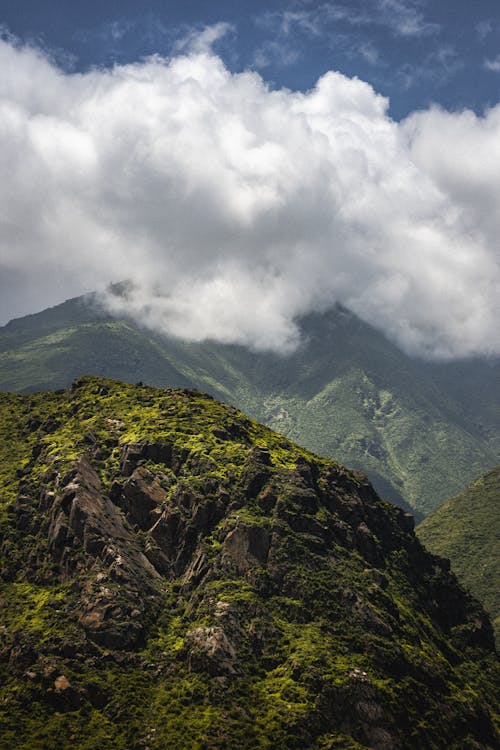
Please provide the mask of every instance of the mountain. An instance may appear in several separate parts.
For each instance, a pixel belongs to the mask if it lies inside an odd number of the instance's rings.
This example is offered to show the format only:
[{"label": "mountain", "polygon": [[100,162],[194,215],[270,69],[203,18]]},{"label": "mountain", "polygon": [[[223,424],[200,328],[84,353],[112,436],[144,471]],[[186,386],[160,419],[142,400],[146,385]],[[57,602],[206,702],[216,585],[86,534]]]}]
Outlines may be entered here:
[{"label": "mountain", "polygon": [[62,392],[0,395],[0,628],[2,635],[0,655],[0,747],[21,750],[99,750],[278,749],[414,750],[418,748],[494,750],[500,740],[494,717],[499,707],[500,679],[490,622],[478,603],[461,590],[446,561],[427,552],[414,534],[412,516],[379,498],[362,475],[307,452],[231,407],[193,390],[157,389],[87,376]]},{"label": "mountain", "polygon": [[500,467],[497,467],[478,479],[463,491],[444,504],[417,527],[418,536],[431,551],[450,559],[454,570],[460,580],[484,605],[492,617],[498,639],[500,632]]},{"label": "mountain", "polygon": [[244,347],[214,343],[188,343],[153,333],[126,319],[115,319],[98,309],[92,296],[72,300],[38,314],[15,320],[0,330],[0,388],[19,392],[64,387],[81,374],[95,374],[148,384],[198,388],[231,403],[312,450],[334,457],[349,465],[365,470],[381,494],[404,507],[411,506],[419,517],[425,515],[480,474],[499,462],[500,449],[500,369],[499,362],[477,361],[455,364],[431,365],[408,357],[377,331],[340,306],[324,314],[309,315],[300,321],[303,341],[298,350],[289,356],[250,351]]}]

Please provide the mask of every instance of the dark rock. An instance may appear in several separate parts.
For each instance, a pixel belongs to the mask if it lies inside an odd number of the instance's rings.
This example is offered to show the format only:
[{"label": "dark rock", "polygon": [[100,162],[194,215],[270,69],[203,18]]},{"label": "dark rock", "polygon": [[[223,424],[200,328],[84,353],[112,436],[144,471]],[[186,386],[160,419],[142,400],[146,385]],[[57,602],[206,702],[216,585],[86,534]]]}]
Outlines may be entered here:
[{"label": "dark rock", "polygon": [[109,697],[105,690],[100,686],[92,682],[88,682],[85,686],[85,691],[88,698],[93,707],[99,710],[103,709],[107,705],[109,701]]},{"label": "dark rock", "polygon": [[30,463],[33,463],[40,457],[43,447],[42,443],[36,443],[33,447],[31,453]]},{"label": "dark rock", "polygon": [[108,559],[120,558],[120,564],[128,573],[132,579],[139,577],[139,580],[148,581],[155,578],[156,574],[148,561],[136,548],[132,541],[131,532],[126,528],[120,515],[112,502],[101,494],[101,484],[98,476],[86,458],[82,457],[77,462],[74,469],[62,480],[60,490],[53,503],[48,535],[49,539],[49,547],[55,551],[64,543],[64,535],[70,531],[88,553]]},{"label": "dark rock", "polygon": [[335,722],[346,735],[354,738],[364,747],[368,747],[374,750],[400,750],[401,744],[395,733],[392,729],[390,720],[380,700],[380,696],[375,685],[373,685],[367,673],[359,668],[354,668],[350,673],[348,682],[343,686],[332,691],[330,698],[331,702],[326,711],[335,717]]},{"label": "dark rock", "polygon": [[38,651],[31,645],[20,642],[16,642],[9,650],[9,664],[13,666],[16,670],[28,668],[36,662],[38,658]]},{"label": "dark rock", "polygon": [[239,421],[230,421],[226,426],[226,431],[232,440],[238,440],[244,443],[248,442],[248,431],[244,425]]},{"label": "dark rock", "polygon": [[150,563],[152,564],[159,573],[169,578],[173,571],[173,566],[171,561],[155,542],[153,538],[148,537],[145,546],[145,554]]},{"label": "dark rock", "polygon": [[256,447],[251,452],[244,471],[241,478],[241,485],[244,496],[248,499],[255,498],[263,489],[271,474],[270,468],[271,464],[270,451],[261,447]]},{"label": "dark rock", "polygon": [[387,576],[383,574],[380,570],[376,569],[365,569],[364,574],[369,579],[375,584],[381,588],[386,589],[388,585],[388,581]]},{"label": "dark rock", "polygon": [[123,486],[122,482],[114,480],[111,485],[109,492],[109,497],[114,504],[120,506],[121,497]]},{"label": "dark rock", "polygon": [[194,555],[190,564],[184,572],[182,580],[183,584],[187,587],[193,587],[199,584],[204,575],[208,572],[209,567],[205,553],[201,550],[196,554]]},{"label": "dark rock", "polygon": [[128,519],[133,523],[138,525],[142,529],[147,530],[153,525],[154,521],[152,515],[152,511],[159,507],[165,501],[167,493],[161,486],[155,476],[146,467],[140,467],[135,469],[130,479],[123,484],[119,504],[126,514]]},{"label": "dark rock", "polygon": [[[90,637],[102,646],[117,648],[133,648],[143,635],[144,623],[132,621],[130,613],[138,607],[143,610],[143,595],[156,592],[161,579],[157,569],[143,552],[139,550],[130,529],[126,527],[119,512],[111,501],[102,495],[100,480],[86,457],[82,457],[61,481],[58,491],[53,498],[48,533],[49,548],[67,576],[75,565],[80,564],[73,550],[76,542],[88,557],[90,569],[95,559],[100,560],[106,571],[105,577],[123,586],[120,593],[106,590],[89,582],[82,596],[77,612],[78,621]],[[117,606],[118,598],[121,602],[128,600],[129,604]]]},{"label": "dark rock", "polygon": [[212,430],[212,434],[217,438],[221,440],[229,440],[230,436],[226,429],[214,428]]},{"label": "dark rock", "polygon": [[97,441],[97,438],[94,432],[90,431],[87,431],[83,436],[83,442],[87,444],[92,446],[96,445]]},{"label": "dark rock", "polygon": [[120,454],[120,473],[128,478],[137,467],[139,461],[145,458],[146,446],[143,444],[130,443],[122,446]]},{"label": "dark rock", "polygon": [[189,457],[189,451],[186,447],[175,448],[169,443],[130,443],[122,445],[120,456],[120,470],[123,475],[127,477],[131,475],[136,468],[142,463],[149,460],[155,463],[163,464],[171,468],[174,473],[178,474]]},{"label": "dark rock", "polygon": [[265,565],[269,551],[271,535],[269,529],[262,526],[250,525],[239,521],[237,526],[227,534],[223,544],[222,559],[223,564],[230,564],[240,575],[246,573],[251,567]]},{"label": "dark rock", "polygon": [[451,561],[447,558],[435,555],[433,557],[435,562],[443,571],[448,572],[451,570]]},{"label": "dark rock", "polygon": [[14,502],[12,506],[12,511],[15,517],[15,523],[17,528],[23,531],[27,531],[32,527],[34,520],[34,512],[33,501],[31,497],[20,495]]},{"label": "dark rock", "polygon": [[267,446],[257,445],[252,449],[251,456],[252,459],[267,466],[272,466],[272,461],[270,451]]},{"label": "dark rock", "polygon": [[151,537],[168,560],[174,560],[176,555],[176,550],[178,546],[177,540],[182,537],[185,526],[185,522],[178,507],[169,507],[163,513],[151,529],[149,533]]},{"label": "dark rock", "polygon": [[398,520],[401,527],[404,532],[409,533],[413,533],[415,526],[415,520],[414,516],[410,513],[405,512],[401,511],[398,515]]},{"label": "dark rock", "polygon": [[41,423],[41,419],[37,416],[31,416],[28,420],[26,424],[29,431],[33,432],[35,431],[40,427]]},{"label": "dark rock", "polygon": [[313,464],[309,462],[304,458],[300,457],[297,462],[296,466],[296,470],[299,475],[305,482],[307,486],[312,488],[316,488],[316,482],[319,475],[317,467]]},{"label": "dark rock", "polygon": [[383,564],[383,555],[380,546],[365,522],[361,522],[357,527],[355,533],[355,541],[356,547],[361,554],[367,561],[373,565],[378,565]]},{"label": "dark rock", "polygon": [[60,675],[54,680],[53,687],[47,689],[46,696],[47,701],[56,711],[63,712],[74,711],[81,707],[82,703],[82,695],[80,691],[74,688],[68,678],[64,675]]},{"label": "dark rock", "polygon": [[78,619],[79,623],[85,630],[89,637],[102,647],[113,649],[130,649],[136,647],[141,640],[144,630],[144,624],[130,617],[132,610],[120,607],[113,601],[108,602],[104,600],[88,600],[85,608],[79,612]]},{"label": "dark rock", "polygon": [[277,494],[274,488],[268,485],[266,485],[262,491],[258,494],[257,499],[258,503],[260,507],[266,514],[270,514],[270,513],[276,504],[277,500]]}]

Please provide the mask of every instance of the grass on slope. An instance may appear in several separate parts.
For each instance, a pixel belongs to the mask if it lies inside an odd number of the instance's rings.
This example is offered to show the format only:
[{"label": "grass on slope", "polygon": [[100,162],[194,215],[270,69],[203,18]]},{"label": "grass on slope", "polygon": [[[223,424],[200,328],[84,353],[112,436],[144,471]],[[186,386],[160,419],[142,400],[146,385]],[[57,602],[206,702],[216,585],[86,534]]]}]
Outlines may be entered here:
[{"label": "grass on slope", "polygon": [[246,404],[246,411],[314,451],[337,458],[341,462],[366,471],[380,493],[392,502],[401,503],[401,498],[420,514],[426,514],[469,481],[470,471],[476,475],[496,462],[496,455],[483,446],[467,431],[450,421],[430,402],[426,408],[410,395],[380,387],[361,370],[354,368],[342,376],[329,381],[321,391],[308,401],[297,395],[275,393],[265,398],[260,414],[255,415],[255,405]]},{"label": "grass on slope", "polygon": [[[475,396],[473,412],[482,398],[480,425],[463,407],[469,390],[460,387],[460,376],[455,377],[454,397],[448,395],[443,373],[410,359],[371,327],[341,308],[302,320],[303,342],[289,357],[267,352],[252,352],[242,346],[219,344],[215,342],[188,343],[141,329],[131,321],[113,319],[77,298],[33,316],[17,320],[0,329],[0,388],[24,392],[40,389],[65,387],[82,374],[94,374],[128,381],[175,387],[196,387],[237,406],[252,416],[316,452],[367,472],[380,494],[393,501],[410,507],[422,517],[499,460],[496,448],[500,427],[485,422],[491,389],[480,389],[481,396]],[[484,368],[477,366],[466,382],[478,382]]]},{"label": "grass on slope", "polygon": [[498,639],[500,635],[500,466],[480,478],[462,492],[448,501],[417,527],[418,536],[430,550],[451,560],[452,568],[464,585],[480,600],[491,615]]}]

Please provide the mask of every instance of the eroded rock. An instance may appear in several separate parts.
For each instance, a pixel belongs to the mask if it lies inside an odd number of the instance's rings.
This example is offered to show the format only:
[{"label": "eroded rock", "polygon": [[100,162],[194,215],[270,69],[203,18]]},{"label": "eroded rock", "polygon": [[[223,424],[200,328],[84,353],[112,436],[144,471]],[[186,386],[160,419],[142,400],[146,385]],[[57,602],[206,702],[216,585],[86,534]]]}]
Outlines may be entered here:
[{"label": "eroded rock", "polygon": [[151,528],[155,521],[153,511],[160,508],[168,493],[161,485],[153,473],[145,467],[135,469],[129,479],[122,486],[120,498],[118,502],[129,520],[144,530]]},{"label": "eroded rock", "polygon": [[243,522],[238,522],[237,526],[227,534],[223,543],[222,562],[230,563],[235,569],[238,574],[244,574],[251,568],[255,566],[262,566],[266,564],[270,543],[271,535],[269,529],[263,526],[253,525],[247,524]]},{"label": "eroded rock", "polygon": [[184,638],[188,667],[194,671],[207,671],[212,677],[236,675],[236,651],[222,627],[215,626],[209,627],[198,627],[188,632]]}]

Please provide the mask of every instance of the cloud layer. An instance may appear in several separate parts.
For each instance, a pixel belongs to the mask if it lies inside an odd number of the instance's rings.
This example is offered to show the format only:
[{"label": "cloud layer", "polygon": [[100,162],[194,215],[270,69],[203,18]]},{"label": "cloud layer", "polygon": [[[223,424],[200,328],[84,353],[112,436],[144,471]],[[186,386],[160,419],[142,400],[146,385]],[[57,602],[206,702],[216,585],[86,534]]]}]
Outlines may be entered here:
[{"label": "cloud layer", "polygon": [[362,81],[330,71],[308,92],[272,91],[256,73],[232,74],[209,48],[209,37],[169,60],[154,57],[143,62],[79,74],[65,74],[37,50],[0,42],[0,262],[3,305],[42,305],[125,278],[135,283],[126,299],[106,295],[107,303],[162,331],[194,340],[209,338],[286,352],[298,342],[296,319],[307,311],[324,309],[339,301],[379,328],[409,352],[430,357],[456,357],[500,352],[498,238],[500,234],[500,104],[480,119],[468,111],[456,114],[434,109],[417,113],[398,124],[387,116],[387,101]]}]

